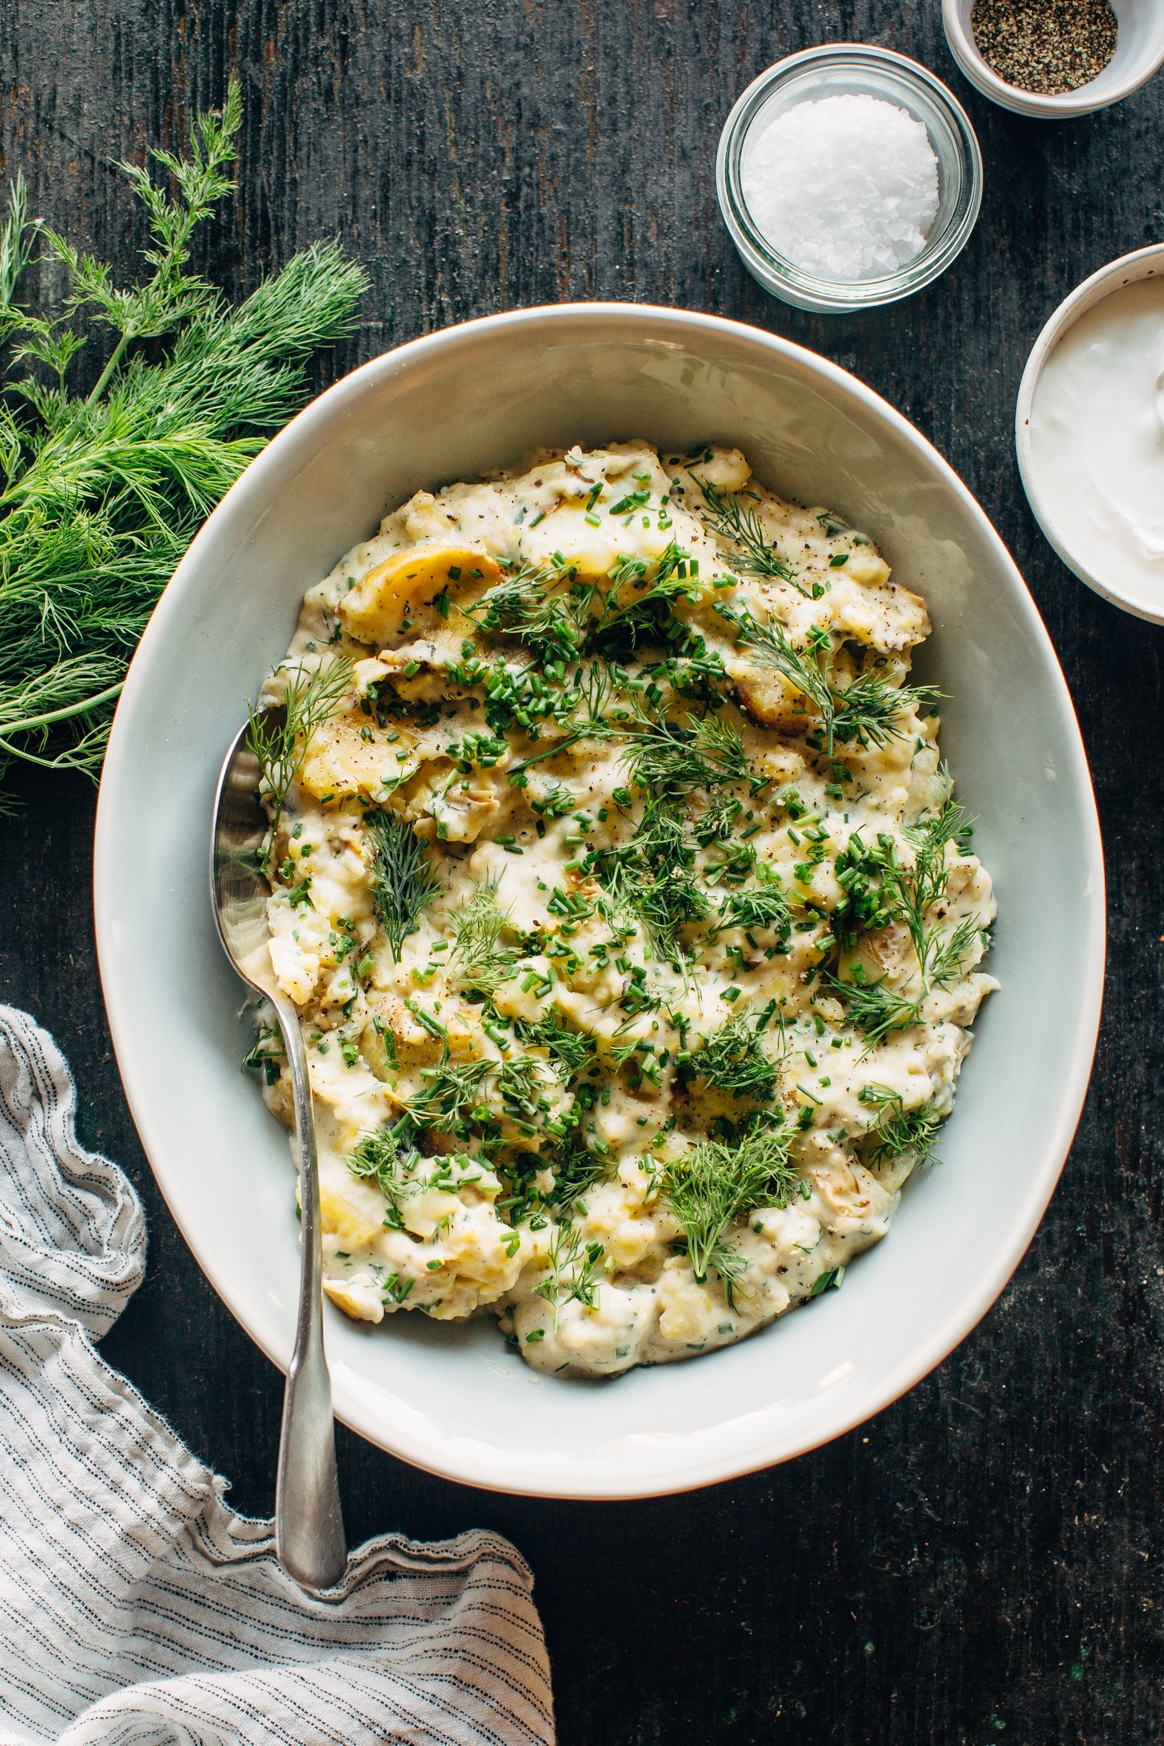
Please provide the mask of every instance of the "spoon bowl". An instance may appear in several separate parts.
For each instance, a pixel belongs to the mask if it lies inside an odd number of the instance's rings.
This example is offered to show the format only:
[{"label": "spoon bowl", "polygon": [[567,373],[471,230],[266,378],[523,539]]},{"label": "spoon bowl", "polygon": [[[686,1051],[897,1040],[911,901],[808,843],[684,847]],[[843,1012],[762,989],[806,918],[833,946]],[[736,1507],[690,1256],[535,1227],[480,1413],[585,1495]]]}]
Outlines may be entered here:
[{"label": "spoon bowl", "polygon": [[239,976],[274,1007],[292,1079],[301,1216],[301,1278],[295,1344],[286,1382],[276,1485],[276,1549],[280,1564],[302,1588],[314,1593],[335,1587],[344,1572],[346,1551],[336,1469],[331,1385],[324,1347],[321,1286],[322,1268],[320,1204],[314,1118],[306,1055],[296,1011],[277,985],[267,945],[267,902],[270,892],[261,860],[270,826],[260,798],[260,764],[249,744],[249,726],[238,731],[224,762],[215,794],[210,868],[212,906],[220,941]]}]

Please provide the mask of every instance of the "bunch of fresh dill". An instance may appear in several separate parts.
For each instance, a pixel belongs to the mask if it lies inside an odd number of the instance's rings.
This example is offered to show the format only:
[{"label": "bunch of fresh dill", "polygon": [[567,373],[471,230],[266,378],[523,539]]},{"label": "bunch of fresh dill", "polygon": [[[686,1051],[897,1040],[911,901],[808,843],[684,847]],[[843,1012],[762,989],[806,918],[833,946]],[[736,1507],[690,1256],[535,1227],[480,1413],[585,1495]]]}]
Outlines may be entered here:
[{"label": "bunch of fresh dill", "polygon": [[[0,235],[0,342],[9,348],[0,412],[0,778],[14,758],[48,769],[99,771],[113,709],[131,655],[154,605],[199,525],[273,432],[304,403],[307,359],[351,331],[365,275],[334,243],[309,247],[235,309],[188,267],[192,232],[234,185],[226,174],[241,118],[240,88],[232,83],[222,113],[203,113],[191,127],[189,156],[152,153],[165,175],[159,182],[146,168],[121,164],[147,214],[152,243],[143,256],[151,272],[135,287],[119,288],[106,264],[83,254],[29,213],[23,180],[14,178]],[[17,301],[18,283],[38,244],[69,271],[72,289],[59,318],[28,314]],[[70,367],[81,348],[96,344],[98,328],[110,329],[114,340],[91,393],[70,391]]]}]

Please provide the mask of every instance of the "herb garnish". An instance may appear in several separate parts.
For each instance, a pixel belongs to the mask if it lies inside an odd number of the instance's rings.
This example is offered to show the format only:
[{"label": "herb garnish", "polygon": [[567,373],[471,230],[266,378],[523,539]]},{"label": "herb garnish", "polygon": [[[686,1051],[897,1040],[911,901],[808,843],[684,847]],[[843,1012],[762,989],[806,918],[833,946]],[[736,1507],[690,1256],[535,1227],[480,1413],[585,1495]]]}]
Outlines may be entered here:
[{"label": "herb garnish", "polygon": [[898,687],[876,671],[861,673],[843,688],[833,683],[834,650],[829,632],[819,624],[810,628],[805,651],[796,651],[778,620],[761,626],[746,608],[741,614],[722,606],[719,613],[737,628],[740,646],[761,651],[792,686],[813,704],[819,717],[818,744],[831,758],[835,742],[882,746],[891,737],[901,737],[901,719],[922,704],[936,700],[941,694],[933,687]]},{"label": "herb garnish", "polygon": [[[99,771],[113,707],[132,651],[156,600],[201,521],[266,440],[306,399],[306,360],[350,331],[365,274],[334,245],[316,246],[296,256],[237,309],[226,307],[214,287],[188,270],[192,232],[233,185],[226,175],[242,113],[240,87],[232,82],[221,116],[201,114],[192,125],[188,158],[152,153],[173,185],[172,196],[141,167],[122,165],[149,216],[151,276],[132,289],[115,286],[109,268],[27,216],[23,183],[11,184],[6,225],[0,233],[0,339],[16,336],[10,361],[31,363],[34,372],[9,384],[25,406],[0,405],[0,770],[14,757],[47,769]],[[18,281],[38,239],[71,276],[73,286],[60,321],[28,315],[15,302]],[[69,366],[103,325],[116,339],[91,391],[82,397],[68,389]]]},{"label": "herb garnish", "polygon": [[705,479],[693,475],[703,495],[706,507],[704,521],[721,538],[732,541],[742,548],[742,554],[735,565],[744,574],[769,577],[792,583],[802,595],[808,593],[797,581],[789,565],[779,557],[768,538],[756,509],[745,506],[742,500],[746,495],[759,502],[754,493],[744,492],[736,494],[722,491]]},{"label": "herb garnish", "polygon": [[274,808],[270,833],[264,852],[263,870],[267,870],[290,790],[299,774],[313,733],[335,713],[351,682],[352,663],[344,657],[322,659],[314,671],[306,674],[301,666],[287,674],[282,703],[257,710],[250,706],[247,744],[257,760]]},{"label": "herb garnish", "polygon": [[410,823],[391,812],[381,810],[368,813],[364,820],[372,846],[373,903],[377,917],[387,937],[395,961],[400,962],[404,940],[418,930],[420,915],[439,887],[440,877]]},{"label": "herb garnish", "polygon": [[722,1278],[728,1301],[744,1270],[741,1256],[723,1240],[728,1227],[742,1215],[762,1205],[783,1207],[791,1200],[799,1177],[787,1157],[793,1133],[771,1128],[749,1134],[735,1147],[711,1139],[691,1149],[667,1169],[663,1191],[682,1227],[696,1281],[705,1282],[709,1268],[714,1266]]},{"label": "herb garnish", "polygon": [[884,1085],[868,1083],[858,1093],[858,1100],[877,1109],[877,1119],[867,1132],[873,1142],[868,1155],[869,1162],[875,1165],[913,1153],[917,1166],[923,1166],[933,1154],[933,1141],[948,1111],[939,1112],[932,1100],[907,1111],[901,1094]]}]

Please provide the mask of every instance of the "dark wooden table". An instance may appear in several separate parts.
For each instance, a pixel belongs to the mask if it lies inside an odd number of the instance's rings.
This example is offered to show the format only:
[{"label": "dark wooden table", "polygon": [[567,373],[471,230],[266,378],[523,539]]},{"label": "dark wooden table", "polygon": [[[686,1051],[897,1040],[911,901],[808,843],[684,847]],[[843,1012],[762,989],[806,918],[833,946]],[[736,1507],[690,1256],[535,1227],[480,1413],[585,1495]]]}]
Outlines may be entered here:
[{"label": "dark wooden table", "polygon": [[[1027,349],[1058,299],[1099,265],[1164,233],[1164,75],[1118,108],[1063,125],[1019,120],[979,98],[953,69],[935,0],[751,0],[446,0],[442,6],[399,0],[1,0],[2,171],[25,170],[36,210],[128,270],[142,234],[112,160],[177,141],[193,108],[220,100],[230,70],[242,79],[246,105],[237,205],[214,230],[203,264],[236,294],[308,241],[339,231],[373,276],[358,337],[323,369],[320,382],[421,331],[514,305],[602,297],[709,309],[789,336],[856,372],[915,421],[970,483],[1016,555],[1054,638],[1080,714],[1098,792],[1110,874],[1111,991],[1090,1099],[1059,1193],[1016,1279],[974,1335],[913,1393],[854,1434],[797,1462],[688,1496],[607,1507],[537,1502],[464,1490],[413,1470],[340,1430],[341,1475],[351,1539],[392,1527],[426,1539],[485,1524],[509,1534],[531,1561],[548,1635],[564,1746],[821,1741],[901,1746],[1063,1746],[1157,1742],[1164,1728],[1164,1528],[1160,1508],[1164,1361],[1161,815],[1161,632],[1107,607],[1063,570],[1036,530],[1020,488],[1011,441],[1014,398]],[[921,296],[865,317],[808,317],[767,299],[743,272],[717,214],[713,172],[716,137],[734,97],[757,72],[787,52],[828,39],[878,42],[913,55],[947,79],[976,122],[986,161],[986,202],[974,238],[951,272]],[[62,1042],[79,1077],[82,1134],[128,1168],[150,1209],[150,1275],[103,1348],[205,1458],[233,1479],[236,1505],[270,1513],[282,1383],[203,1280],[160,1200],[126,1108],[108,1040],[92,941],[89,889],[94,792],[82,779],[29,779],[24,810],[1,825],[0,998],[31,1010]]]}]

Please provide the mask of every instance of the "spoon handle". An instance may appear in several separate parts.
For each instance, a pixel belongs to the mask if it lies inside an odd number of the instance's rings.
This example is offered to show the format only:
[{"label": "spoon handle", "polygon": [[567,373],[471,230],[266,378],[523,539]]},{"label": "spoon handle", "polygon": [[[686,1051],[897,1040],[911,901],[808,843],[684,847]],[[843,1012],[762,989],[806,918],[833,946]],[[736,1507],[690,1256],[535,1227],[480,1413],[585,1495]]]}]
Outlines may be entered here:
[{"label": "spoon handle", "polygon": [[290,1068],[294,1099],[300,1187],[302,1264],[296,1339],[285,1390],[276,1486],[276,1549],[280,1564],[301,1587],[312,1591],[333,1587],[343,1574],[347,1557],[337,1478],[331,1388],[324,1348],[321,1281],[322,1271],[320,1203],[315,1125],[305,1050],[296,1012],[284,1001],[277,1000],[275,1005]]}]

